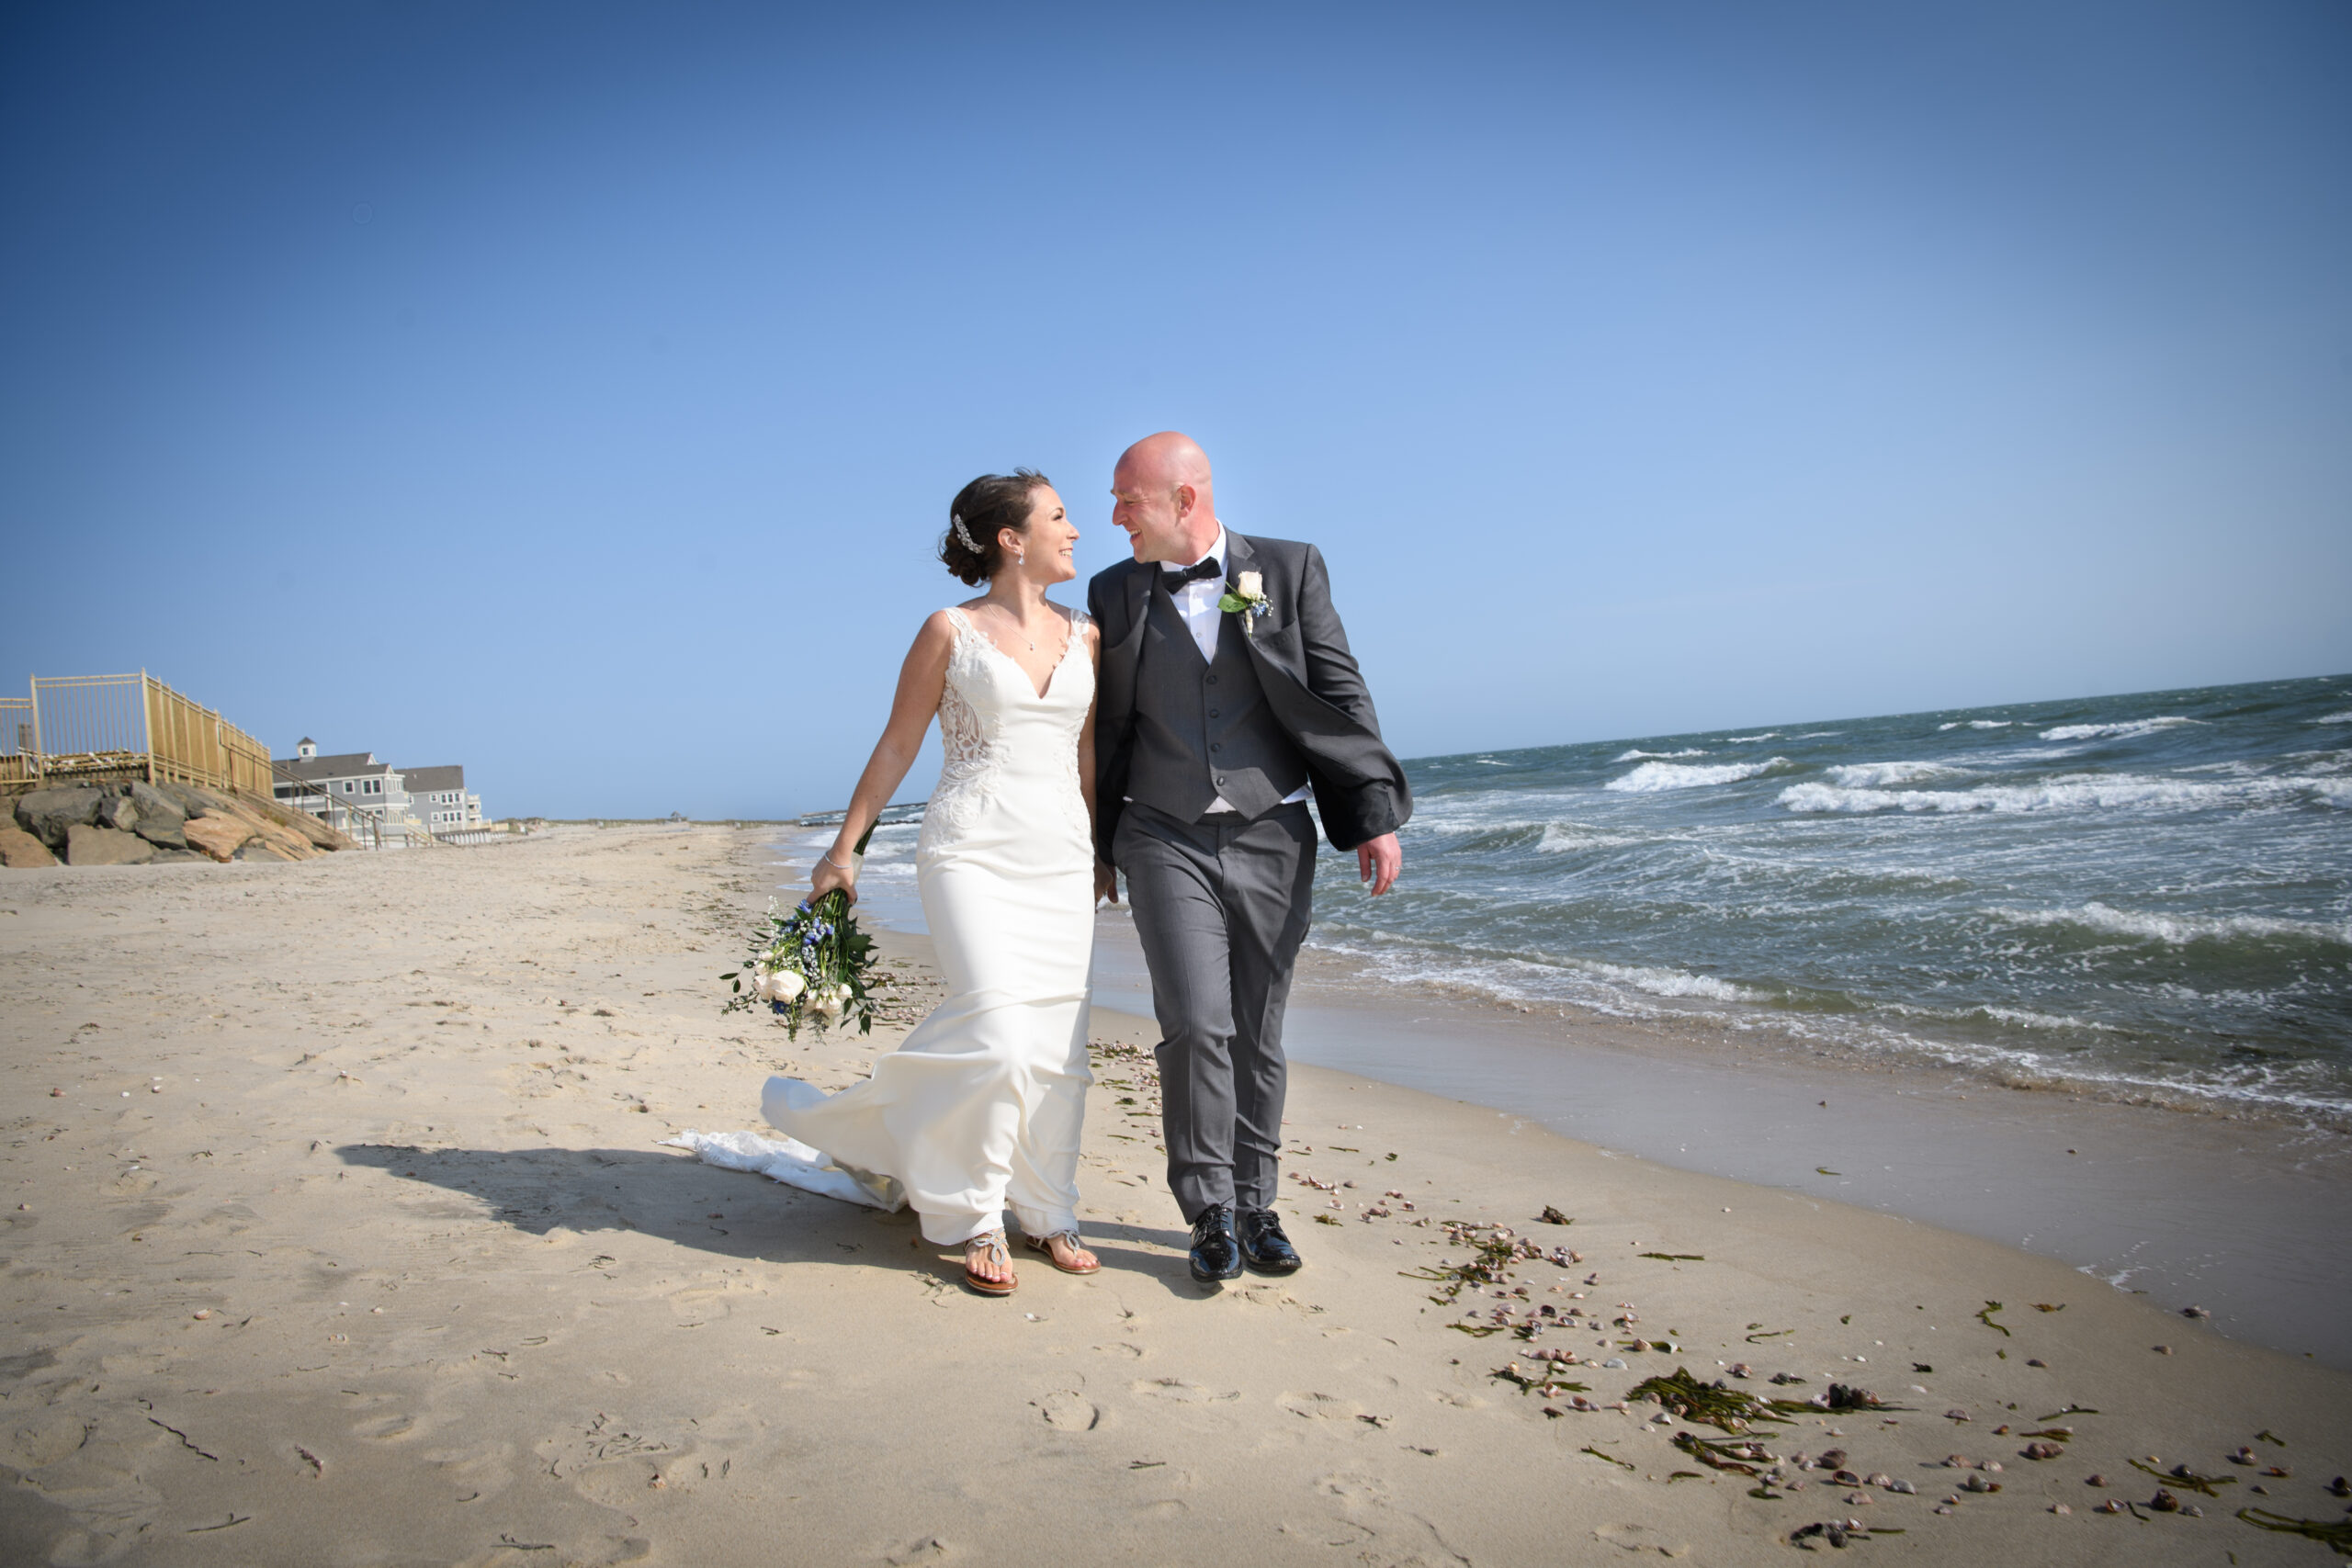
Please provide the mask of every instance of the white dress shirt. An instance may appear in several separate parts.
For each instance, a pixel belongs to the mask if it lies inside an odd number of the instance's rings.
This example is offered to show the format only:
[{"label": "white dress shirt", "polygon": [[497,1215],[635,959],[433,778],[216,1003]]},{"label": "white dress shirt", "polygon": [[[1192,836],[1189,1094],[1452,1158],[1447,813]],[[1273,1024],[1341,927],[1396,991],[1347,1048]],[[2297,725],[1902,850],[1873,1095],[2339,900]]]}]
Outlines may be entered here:
[{"label": "white dress shirt", "polygon": [[[1226,530],[1221,526],[1210,549],[1193,562],[1157,563],[1156,570],[1179,570],[1214,555],[1220,569],[1217,575],[1187,582],[1171,593],[1172,602],[1205,660],[1213,662],[1224,613],[1216,607],[1226,591],[1232,570]],[[1309,800],[1312,790],[1304,784],[1284,798],[1283,805]],[[1236,809],[1220,795],[1206,809],[1211,813],[1232,812]]]}]

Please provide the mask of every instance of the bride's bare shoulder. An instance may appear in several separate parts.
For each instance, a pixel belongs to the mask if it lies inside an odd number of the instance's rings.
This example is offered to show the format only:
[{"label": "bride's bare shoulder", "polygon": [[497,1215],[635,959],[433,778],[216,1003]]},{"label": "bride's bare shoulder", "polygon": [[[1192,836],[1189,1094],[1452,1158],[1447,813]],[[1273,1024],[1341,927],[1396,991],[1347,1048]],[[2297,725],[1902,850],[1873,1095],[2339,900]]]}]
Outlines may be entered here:
[{"label": "bride's bare shoulder", "polygon": [[926,618],[918,631],[914,643],[915,650],[935,653],[943,657],[950,650],[958,634],[958,624],[964,615],[961,607],[950,607],[934,611]]}]

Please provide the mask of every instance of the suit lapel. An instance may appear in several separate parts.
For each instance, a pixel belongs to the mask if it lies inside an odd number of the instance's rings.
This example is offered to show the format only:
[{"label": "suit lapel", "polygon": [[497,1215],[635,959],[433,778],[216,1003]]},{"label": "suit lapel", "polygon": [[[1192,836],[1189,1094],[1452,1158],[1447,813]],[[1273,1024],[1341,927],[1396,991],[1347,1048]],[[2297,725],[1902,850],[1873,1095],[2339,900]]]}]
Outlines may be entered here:
[{"label": "suit lapel", "polygon": [[1100,668],[1100,712],[1104,721],[1114,729],[1122,729],[1132,712],[1150,584],[1148,572],[1131,567],[1118,583],[1126,617],[1116,640],[1104,649]]},{"label": "suit lapel", "polygon": [[1237,583],[1241,570],[1260,571],[1262,590],[1267,595],[1269,614],[1261,617],[1255,635],[1248,635],[1239,614],[1227,615],[1240,633],[1262,684],[1272,675],[1302,687],[1306,684],[1303,668],[1295,668],[1286,660],[1293,639],[1283,635],[1295,619],[1295,605],[1287,605],[1286,592],[1291,585],[1274,581],[1267,573],[1248,539],[1227,528],[1227,560],[1225,564],[1227,584]]}]

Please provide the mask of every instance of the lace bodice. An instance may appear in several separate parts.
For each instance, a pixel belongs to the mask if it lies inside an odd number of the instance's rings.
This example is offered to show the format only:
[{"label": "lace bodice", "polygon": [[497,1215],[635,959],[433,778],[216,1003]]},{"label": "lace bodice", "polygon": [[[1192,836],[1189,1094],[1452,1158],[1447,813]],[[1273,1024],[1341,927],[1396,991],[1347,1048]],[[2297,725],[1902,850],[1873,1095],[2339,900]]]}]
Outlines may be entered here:
[{"label": "lace bodice", "polygon": [[1082,637],[1090,618],[1073,611],[1068,648],[1041,696],[1022,667],[994,644],[960,608],[944,611],[955,632],[938,712],[944,755],[940,779],[925,814],[919,853],[940,852],[967,841],[1047,834],[1088,841],[1088,826],[1078,774],[1078,741],[1093,696],[1094,671]]}]

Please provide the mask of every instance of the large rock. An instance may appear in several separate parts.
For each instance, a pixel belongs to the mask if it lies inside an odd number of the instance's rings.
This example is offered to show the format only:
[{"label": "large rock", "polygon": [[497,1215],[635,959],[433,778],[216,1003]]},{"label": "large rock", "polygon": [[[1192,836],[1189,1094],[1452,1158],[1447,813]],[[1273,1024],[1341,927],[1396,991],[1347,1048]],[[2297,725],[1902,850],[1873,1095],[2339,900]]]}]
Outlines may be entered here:
[{"label": "large rock", "polygon": [[187,818],[200,815],[209,807],[218,804],[217,797],[195,786],[164,780],[151,786],[158,793],[174,802]]},{"label": "large rock", "polygon": [[258,835],[236,851],[234,858],[241,862],[262,861],[291,862],[300,857],[289,850],[264,837]]},{"label": "large rock", "polygon": [[46,845],[31,834],[14,825],[0,826],[0,864],[9,868],[29,868],[58,865],[58,861]]},{"label": "large rock", "polygon": [[311,844],[319,850],[334,851],[353,849],[357,847],[351,839],[308,813],[298,811],[273,801],[266,805],[266,813],[271,820],[300,835]]},{"label": "large rock", "polygon": [[157,788],[142,782],[130,785],[129,801],[137,810],[136,830],[141,837],[160,847],[183,850],[187,847],[183,829],[187,813],[178,803]]},{"label": "large rock", "polygon": [[235,852],[254,837],[255,830],[251,823],[238,817],[223,814],[192,818],[186,822],[184,831],[186,842],[216,861],[226,863]]},{"label": "large rock", "polygon": [[224,800],[218,812],[207,812],[207,819],[214,816],[226,816],[242,821],[253,829],[254,839],[270,844],[283,852],[283,858],[296,860],[311,858],[318,852],[302,834],[274,820],[259,803],[250,797],[240,796]]},{"label": "large rock", "polygon": [[19,797],[15,809],[18,824],[53,851],[63,850],[67,841],[67,829],[74,825],[94,826],[106,792],[91,785],[40,789]]},{"label": "large rock", "polygon": [[76,866],[138,864],[153,858],[154,847],[133,834],[112,829],[76,823],[69,826],[65,863]]},{"label": "large rock", "polygon": [[96,817],[96,826],[126,832],[135,832],[139,815],[137,807],[125,790],[107,792],[100,801]]}]

